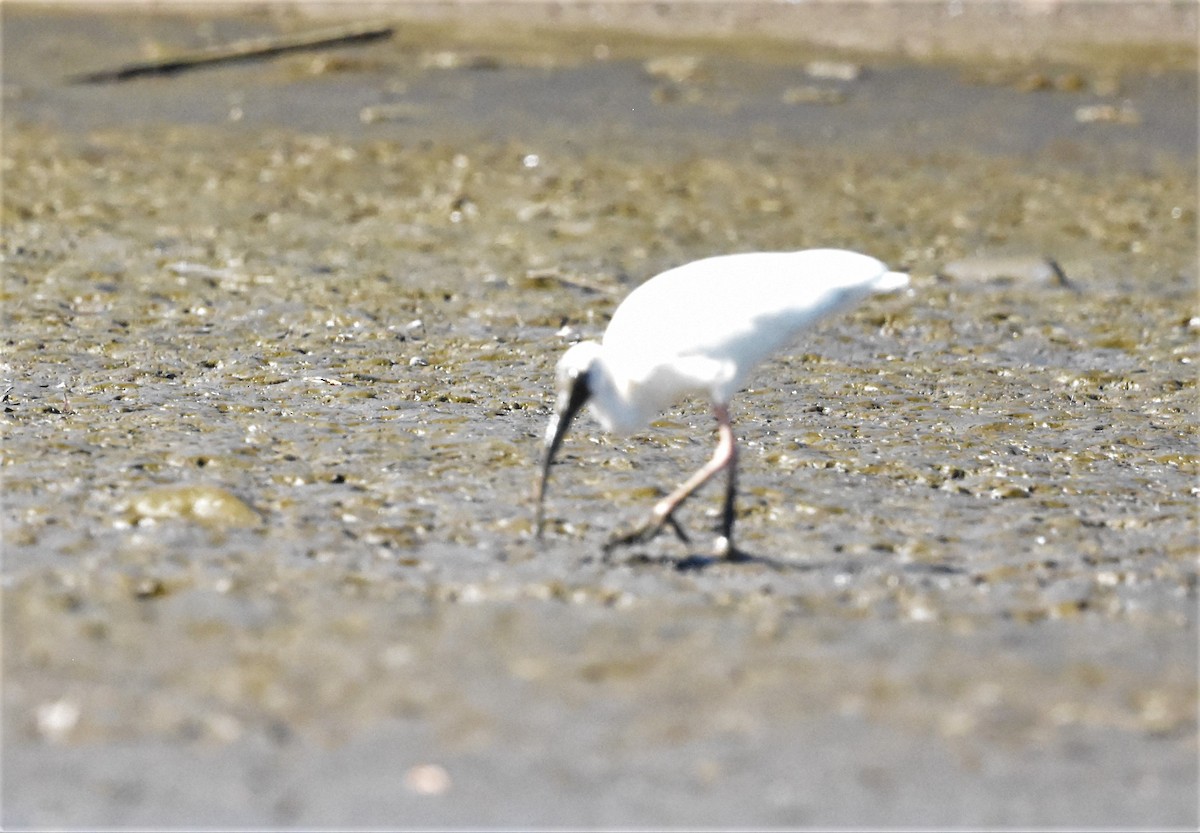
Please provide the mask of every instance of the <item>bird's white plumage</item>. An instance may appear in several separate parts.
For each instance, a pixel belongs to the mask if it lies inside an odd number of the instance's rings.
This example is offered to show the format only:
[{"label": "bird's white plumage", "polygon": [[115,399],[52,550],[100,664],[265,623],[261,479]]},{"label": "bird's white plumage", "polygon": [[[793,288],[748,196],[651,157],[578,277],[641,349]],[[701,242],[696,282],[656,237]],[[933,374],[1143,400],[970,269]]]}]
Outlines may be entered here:
[{"label": "bird's white plumage", "polygon": [[749,253],[708,258],[664,272],[634,290],[616,310],[601,342],[587,341],[572,346],[557,363],[557,406],[547,428],[536,498],[535,535],[539,537],[544,527],[544,497],[554,456],[576,414],[586,404],[605,429],[626,434],[647,424],[655,414],[685,393],[708,394],[716,420],[718,440],[712,459],[667,496],[656,502],[648,520],[630,533],[613,538],[606,549],[647,541],[669,524],[681,539],[688,540],[674,513],[685,500],[720,471],[728,473],[716,553],[729,558],[738,554],[731,535],[735,518],[737,447],[727,404],[759,363],[822,318],[850,306],[871,292],[896,290],[908,284],[908,277],[865,255],[841,250],[821,249],[787,253]]},{"label": "bird's white plumage", "polygon": [[591,367],[591,410],[605,429],[624,434],[638,429],[682,395],[702,392],[718,403],[728,402],[756,366],[818,320],[848,306],[872,292],[896,289],[907,284],[907,275],[889,271],[880,260],[858,253],[829,248],[794,252],[758,252],[711,257],[663,272],[635,289],[617,308],[599,346],[578,344],[562,358],[559,370]]}]

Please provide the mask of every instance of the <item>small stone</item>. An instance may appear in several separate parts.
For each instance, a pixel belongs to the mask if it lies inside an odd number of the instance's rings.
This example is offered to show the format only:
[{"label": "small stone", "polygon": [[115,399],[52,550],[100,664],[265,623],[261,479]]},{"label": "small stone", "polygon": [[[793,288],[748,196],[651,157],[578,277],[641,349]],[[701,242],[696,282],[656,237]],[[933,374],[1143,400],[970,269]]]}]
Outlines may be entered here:
[{"label": "small stone", "polygon": [[786,104],[840,104],[846,101],[846,94],[839,89],[822,87],[811,85],[792,87],[784,91],[781,97],[782,102]]},{"label": "small stone", "polygon": [[862,75],[862,66],[856,63],[841,61],[811,61],[805,67],[806,74],[813,78],[846,81],[855,81]]},{"label": "small stone", "polygon": [[1086,86],[1086,82],[1081,74],[1074,72],[1067,72],[1055,77],[1053,84],[1055,89],[1064,92],[1078,92],[1083,90]]},{"label": "small stone", "polygon": [[1031,255],[980,255],[952,261],[944,265],[939,272],[939,277],[963,283],[1016,283],[1072,285],[1061,268],[1054,260],[1041,256]]},{"label": "small stone", "polygon": [[406,789],[418,795],[429,796],[442,795],[450,789],[452,783],[449,774],[442,766],[435,764],[423,764],[412,767],[405,773],[403,782]]},{"label": "small stone", "polygon": [[35,720],[38,732],[49,741],[57,743],[66,740],[78,723],[81,713],[81,708],[75,701],[64,698],[55,701],[41,704],[37,707]]},{"label": "small stone", "polygon": [[702,62],[700,58],[695,56],[664,56],[647,60],[643,65],[644,72],[651,77],[665,80],[678,84],[696,81],[700,76]]},{"label": "small stone", "polygon": [[1141,123],[1141,117],[1137,110],[1130,104],[1126,103],[1121,105],[1087,105],[1076,108],[1075,115],[1076,122],[1083,124],[1105,123],[1127,125],[1137,125]]}]

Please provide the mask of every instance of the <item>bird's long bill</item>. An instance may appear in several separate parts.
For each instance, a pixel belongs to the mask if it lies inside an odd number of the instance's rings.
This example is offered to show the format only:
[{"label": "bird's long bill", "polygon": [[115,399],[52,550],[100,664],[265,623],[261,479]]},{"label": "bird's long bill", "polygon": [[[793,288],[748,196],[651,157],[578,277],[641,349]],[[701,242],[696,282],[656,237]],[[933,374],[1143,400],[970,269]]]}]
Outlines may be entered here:
[{"label": "bird's long bill", "polygon": [[546,488],[553,460],[572,421],[591,395],[585,373],[575,379],[569,390],[561,392],[555,413],[547,427],[540,474],[535,494],[536,507],[535,514],[535,538],[541,538],[544,526],[544,501]]}]

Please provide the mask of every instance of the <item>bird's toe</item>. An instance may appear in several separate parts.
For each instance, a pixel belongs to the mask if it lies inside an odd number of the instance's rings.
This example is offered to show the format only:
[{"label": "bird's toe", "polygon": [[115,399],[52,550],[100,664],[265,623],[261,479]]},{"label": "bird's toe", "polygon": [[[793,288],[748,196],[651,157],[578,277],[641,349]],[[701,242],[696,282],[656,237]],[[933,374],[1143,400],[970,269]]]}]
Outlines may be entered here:
[{"label": "bird's toe", "polygon": [[630,546],[649,541],[656,535],[661,527],[653,528],[647,525],[643,525],[630,530],[613,535],[603,546],[604,553],[608,554],[619,548]]},{"label": "bird's toe", "polygon": [[673,515],[668,514],[663,521],[659,521],[659,529],[664,522],[670,525],[672,529],[680,540],[684,543],[690,543],[690,538],[681,525]]},{"label": "bird's toe", "polygon": [[617,548],[645,543],[653,539],[662,531],[663,527],[669,525],[678,537],[686,543],[690,539],[677,520],[670,514],[663,516],[655,513],[643,523],[625,532],[615,534],[603,547],[605,554],[610,553]]}]

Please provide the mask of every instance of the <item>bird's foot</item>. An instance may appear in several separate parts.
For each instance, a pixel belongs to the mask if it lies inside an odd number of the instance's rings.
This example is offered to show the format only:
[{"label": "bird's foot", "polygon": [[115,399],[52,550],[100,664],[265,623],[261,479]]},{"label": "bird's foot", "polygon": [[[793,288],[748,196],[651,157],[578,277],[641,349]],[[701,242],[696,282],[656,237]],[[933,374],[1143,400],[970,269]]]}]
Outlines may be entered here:
[{"label": "bird's foot", "polygon": [[650,542],[661,532],[664,526],[670,526],[680,540],[686,543],[690,543],[689,537],[672,513],[661,514],[655,512],[644,523],[626,532],[614,535],[602,548],[606,556],[617,548]]},{"label": "bird's foot", "polygon": [[715,540],[713,548],[713,558],[716,559],[735,562],[749,560],[751,556],[735,546],[729,536],[721,535]]},{"label": "bird's foot", "polygon": [[735,563],[740,563],[757,560],[757,557],[734,545],[728,537],[724,536],[717,537],[714,547],[714,558]]},{"label": "bird's foot", "polygon": [[755,556],[733,546],[728,537],[722,536],[716,539],[710,554],[704,554],[694,553],[676,563],[676,569],[682,572],[702,570],[721,563],[744,563],[757,560]]}]

